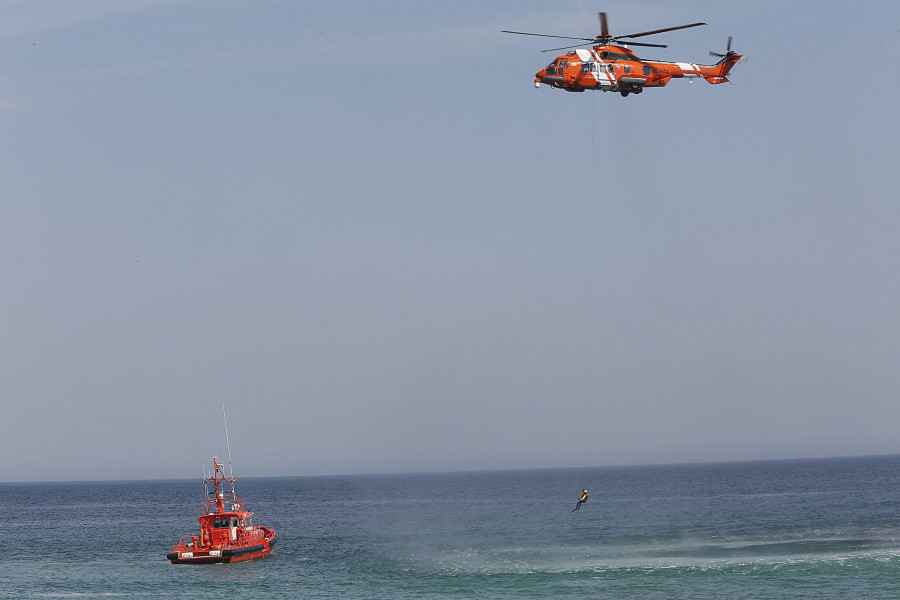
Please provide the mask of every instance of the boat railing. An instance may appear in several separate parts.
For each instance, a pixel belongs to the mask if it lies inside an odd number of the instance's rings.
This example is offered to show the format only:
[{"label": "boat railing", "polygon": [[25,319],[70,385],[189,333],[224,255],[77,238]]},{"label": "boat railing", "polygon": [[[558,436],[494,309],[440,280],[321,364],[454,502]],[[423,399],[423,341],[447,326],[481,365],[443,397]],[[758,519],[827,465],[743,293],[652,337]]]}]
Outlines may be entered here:
[{"label": "boat railing", "polygon": [[[254,528],[252,529],[239,529],[237,538],[233,544],[237,546],[246,546],[264,542],[265,537],[265,532],[261,529]],[[172,552],[181,552],[197,550],[198,548],[194,546],[195,538],[192,536],[186,536],[181,538],[179,542],[173,545]]]},{"label": "boat railing", "polygon": [[172,552],[183,552],[189,550],[194,550],[194,537],[190,536],[182,537],[178,543],[173,545]]},{"label": "boat railing", "polygon": [[[241,512],[246,511],[243,499],[226,497],[222,501],[224,512]],[[209,514],[213,514],[217,512],[217,499],[213,498],[201,502],[201,514],[205,515]]]},{"label": "boat railing", "polygon": [[265,535],[261,529],[254,528],[252,529],[243,529],[239,530],[237,540],[237,545],[252,545],[257,543],[261,543],[264,539]]}]

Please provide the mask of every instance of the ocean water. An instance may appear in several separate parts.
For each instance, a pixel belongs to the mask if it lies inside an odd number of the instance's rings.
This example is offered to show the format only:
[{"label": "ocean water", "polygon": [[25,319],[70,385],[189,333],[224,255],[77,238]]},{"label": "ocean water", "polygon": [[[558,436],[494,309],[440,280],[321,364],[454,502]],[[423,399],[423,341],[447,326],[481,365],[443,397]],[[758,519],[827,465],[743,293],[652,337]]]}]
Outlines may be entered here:
[{"label": "ocean water", "polygon": [[[276,527],[279,537],[274,555],[263,560],[229,565],[170,565],[164,556],[181,536],[194,533],[203,492],[200,480],[0,484],[0,598],[243,598],[442,599],[465,598],[766,599],[900,599],[900,456],[666,466],[341,477],[239,478],[237,490],[259,523]],[[571,512],[581,488],[589,488],[591,498],[579,512]]]}]

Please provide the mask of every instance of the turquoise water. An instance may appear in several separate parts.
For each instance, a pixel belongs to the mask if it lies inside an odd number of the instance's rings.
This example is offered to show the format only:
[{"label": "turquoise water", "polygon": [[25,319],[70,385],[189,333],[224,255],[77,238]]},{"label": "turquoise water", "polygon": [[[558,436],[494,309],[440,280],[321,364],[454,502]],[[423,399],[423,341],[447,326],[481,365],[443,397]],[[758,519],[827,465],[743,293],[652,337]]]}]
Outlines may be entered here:
[{"label": "turquoise water", "polygon": [[[280,536],[274,555],[261,561],[228,565],[170,565],[164,556],[181,536],[193,533],[203,491],[200,481],[99,482],[50,484],[0,484],[3,552],[0,558],[0,598],[366,598],[661,598],[900,599],[900,456],[883,457],[691,465],[382,476],[269,478],[239,478],[237,489],[260,524],[275,526]],[[579,512],[570,512],[582,487],[591,490],[590,500]]]}]

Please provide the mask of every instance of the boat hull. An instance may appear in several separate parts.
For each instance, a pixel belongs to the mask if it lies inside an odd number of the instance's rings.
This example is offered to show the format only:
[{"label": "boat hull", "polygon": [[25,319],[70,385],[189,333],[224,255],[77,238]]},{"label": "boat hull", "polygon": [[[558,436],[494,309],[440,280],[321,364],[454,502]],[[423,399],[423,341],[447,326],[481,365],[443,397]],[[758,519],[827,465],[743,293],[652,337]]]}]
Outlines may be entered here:
[{"label": "boat hull", "polygon": [[166,555],[171,564],[198,564],[231,563],[262,559],[268,556],[273,552],[277,537],[273,532],[271,537],[267,538],[265,543],[242,547],[226,548],[220,550],[210,549],[195,549],[184,551],[174,551]]}]

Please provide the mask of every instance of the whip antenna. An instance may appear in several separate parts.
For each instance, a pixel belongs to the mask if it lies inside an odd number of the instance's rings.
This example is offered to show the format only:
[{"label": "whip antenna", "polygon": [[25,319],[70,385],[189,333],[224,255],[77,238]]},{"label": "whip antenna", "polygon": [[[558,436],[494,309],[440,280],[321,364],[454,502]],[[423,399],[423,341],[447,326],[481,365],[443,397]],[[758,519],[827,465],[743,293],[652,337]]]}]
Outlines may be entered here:
[{"label": "whip antenna", "polygon": [[233,474],[233,469],[231,457],[230,444],[228,433],[227,420],[227,416],[225,411],[225,407],[224,403],[222,404],[223,410],[223,417],[225,425],[226,441],[228,453],[229,465],[229,469],[231,482],[232,492],[233,490],[233,485],[234,481]]}]

